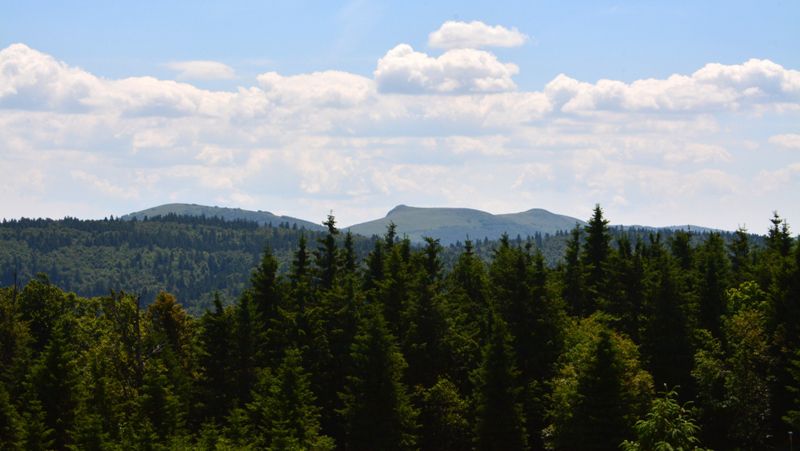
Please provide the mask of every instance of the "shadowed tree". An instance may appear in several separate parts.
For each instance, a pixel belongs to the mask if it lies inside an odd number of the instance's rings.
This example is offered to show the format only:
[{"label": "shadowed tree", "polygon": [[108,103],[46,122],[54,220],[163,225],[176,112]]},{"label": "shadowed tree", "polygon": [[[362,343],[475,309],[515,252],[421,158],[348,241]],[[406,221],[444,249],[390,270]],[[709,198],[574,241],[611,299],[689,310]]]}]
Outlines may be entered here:
[{"label": "shadowed tree", "polygon": [[344,406],[341,412],[346,423],[345,448],[349,450],[397,450],[414,449],[416,441],[415,433],[417,413],[410,404],[406,389],[402,382],[402,373],[406,365],[404,360],[397,348],[380,311],[374,307],[369,307],[366,316],[360,321],[357,334],[351,349],[351,354],[353,370],[341,394]]},{"label": "shadowed tree", "polygon": [[477,449],[482,450],[527,450],[527,435],[520,396],[519,373],[515,366],[511,340],[505,323],[498,314],[492,314],[490,337],[483,351],[483,362],[478,373],[476,409],[476,429]]}]

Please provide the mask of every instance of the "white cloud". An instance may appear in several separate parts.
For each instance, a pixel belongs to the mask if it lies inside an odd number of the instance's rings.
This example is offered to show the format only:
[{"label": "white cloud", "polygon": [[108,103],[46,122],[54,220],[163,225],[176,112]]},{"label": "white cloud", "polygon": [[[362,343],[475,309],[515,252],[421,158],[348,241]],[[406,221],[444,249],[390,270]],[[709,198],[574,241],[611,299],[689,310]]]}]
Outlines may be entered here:
[{"label": "white cloud", "polygon": [[[512,78],[518,69],[483,50],[456,48],[434,57],[402,44],[378,60],[373,78],[336,70],[288,75],[269,72],[257,76],[257,83],[232,92],[202,89],[189,83],[145,77],[104,79],[20,44],[0,50],[0,190],[5,201],[3,212],[9,216],[67,214],[115,215],[171,200],[246,206],[320,220],[331,207],[345,214],[343,224],[384,212],[394,203],[469,206],[503,212],[541,207],[585,218],[596,201],[616,212],[648,212],[656,222],[666,217],[711,225],[759,224],[760,217],[742,217],[742,206],[758,207],[800,217],[793,194],[800,190],[797,167],[779,147],[797,148],[800,101],[797,90],[797,71],[763,60],[751,60],[739,65],[708,65],[693,73],[629,82],[605,80],[590,84],[561,74],[540,90],[518,90]],[[765,129],[774,135],[763,146]],[[761,142],[756,152],[746,150]],[[30,205],[42,205],[39,214]]]},{"label": "white cloud", "polygon": [[134,187],[128,186],[127,187],[119,186],[107,180],[81,170],[74,170],[69,172],[74,180],[86,183],[90,189],[98,191],[107,196],[122,199],[134,199],[138,197],[138,192]]},{"label": "white cloud", "polygon": [[768,140],[771,144],[790,149],[800,149],[800,134],[788,133],[790,134],[784,134],[771,136]]},{"label": "white cloud", "polygon": [[180,80],[227,80],[234,79],[236,76],[234,69],[223,63],[215,61],[201,60],[193,60],[189,61],[178,61],[167,63],[164,66],[176,72],[176,78]]},{"label": "white cloud", "polygon": [[455,21],[447,21],[437,30],[429,34],[428,45],[433,48],[449,49],[464,48],[476,49],[490,47],[515,47],[523,45],[528,39],[526,35],[520,32],[515,28],[509,29],[499,25],[490,26],[480,21],[465,22]]},{"label": "white cloud", "polygon": [[450,50],[438,57],[432,57],[424,53],[415,51],[410,45],[400,44],[388,52],[379,60],[374,75],[379,91],[388,93],[422,94],[420,93],[450,94],[490,93],[514,90],[516,86],[511,77],[519,72],[515,64],[500,63],[492,53],[473,49],[458,49]]},{"label": "white cloud", "polygon": [[374,82],[368,78],[340,71],[326,71],[292,76],[283,76],[275,72],[270,72],[259,75],[257,79],[267,98],[271,101],[281,105],[299,104],[340,108],[350,107],[366,101],[374,92]]},{"label": "white cloud", "polygon": [[699,111],[718,109],[736,110],[746,105],[769,104],[779,105],[788,103],[797,104],[800,100],[800,71],[786,69],[768,60],[751,59],[743,64],[733,65],[708,64],[691,75],[673,75],[665,79],[645,79],[628,83],[612,80],[600,80],[594,84],[581,82],[562,74],[546,85],[545,93],[561,111],[571,113],[584,113],[594,111]]}]

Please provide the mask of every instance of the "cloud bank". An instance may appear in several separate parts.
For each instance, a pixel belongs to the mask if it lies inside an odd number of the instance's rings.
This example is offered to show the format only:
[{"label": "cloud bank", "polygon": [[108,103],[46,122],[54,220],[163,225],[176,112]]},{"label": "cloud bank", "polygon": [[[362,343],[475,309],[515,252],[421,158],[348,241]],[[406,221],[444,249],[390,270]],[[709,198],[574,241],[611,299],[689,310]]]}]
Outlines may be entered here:
[{"label": "cloud bank", "polygon": [[165,202],[180,201],[258,208],[315,220],[334,208],[345,224],[382,215],[395,204],[471,206],[497,212],[521,211],[537,206],[584,218],[596,201],[608,207],[611,220],[657,224],[692,222],[731,229],[744,222],[758,232],[774,209],[800,221],[794,194],[800,189],[800,156],[786,149],[798,149],[797,129],[784,124],[800,124],[800,72],[760,58],[729,65],[710,63],[689,74],[675,74],[665,79],[580,81],[562,73],[539,90],[520,90],[513,78],[520,71],[514,63],[500,61],[487,47],[520,45],[526,40],[519,31],[482,24],[448,22],[430,36],[429,46],[445,50],[434,56],[400,43],[377,59],[372,76],[330,70],[288,75],[270,71],[234,91],[203,89],[181,80],[235,75],[233,69],[223,65],[175,65],[176,81],[144,77],[105,79],[19,43],[0,50],[0,185],[6,217],[119,214]]}]

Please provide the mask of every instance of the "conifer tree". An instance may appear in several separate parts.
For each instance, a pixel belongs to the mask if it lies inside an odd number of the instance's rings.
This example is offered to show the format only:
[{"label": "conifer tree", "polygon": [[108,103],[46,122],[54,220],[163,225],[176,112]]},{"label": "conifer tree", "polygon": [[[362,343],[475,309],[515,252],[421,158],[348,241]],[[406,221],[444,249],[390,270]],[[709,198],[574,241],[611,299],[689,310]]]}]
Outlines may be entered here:
[{"label": "conifer tree", "polygon": [[609,260],[612,254],[612,249],[610,245],[610,234],[608,226],[609,221],[604,218],[601,207],[596,204],[592,216],[585,227],[586,237],[582,259],[583,268],[586,273],[586,302],[588,302],[588,313],[592,312],[597,308],[605,308],[608,303],[612,301],[611,287],[612,283],[610,275]]},{"label": "conifer tree", "polygon": [[17,410],[13,404],[4,384],[0,383],[0,449],[12,451],[23,449],[23,438],[24,430],[22,422]]},{"label": "conifer tree", "polygon": [[699,299],[700,303],[699,322],[700,327],[710,330],[715,335],[719,335],[721,326],[720,322],[721,318],[726,312],[726,305],[727,301],[725,291],[729,284],[729,263],[725,253],[724,243],[719,233],[711,233],[701,247],[698,260],[701,282],[699,286]]},{"label": "conifer tree", "polygon": [[473,440],[469,422],[469,404],[461,395],[456,387],[449,379],[441,378],[431,387],[423,391],[421,398],[420,427],[419,447],[423,450],[451,450],[455,451],[472,449]]},{"label": "conifer tree", "polygon": [[581,261],[581,247],[582,231],[580,226],[576,225],[572,230],[568,241],[565,253],[565,260],[563,268],[563,291],[562,295],[571,314],[579,316],[587,316],[593,311],[592,306],[587,304],[585,289],[584,274],[583,267]]},{"label": "conifer tree", "polygon": [[255,420],[254,431],[260,437],[259,446],[271,449],[333,449],[333,442],[320,434],[319,409],[315,404],[315,397],[311,389],[308,375],[302,367],[302,356],[299,350],[291,348],[286,350],[285,356],[274,374],[263,371],[253,395],[253,400],[248,406]]},{"label": "conifer tree", "polygon": [[728,247],[730,255],[732,276],[736,285],[746,281],[753,280],[753,255],[749,238],[746,228],[740,227],[735,231],[734,236]]},{"label": "conifer tree", "polygon": [[236,393],[239,405],[249,402],[251,390],[255,382],[257,362],[257,351],[259,333],[260,329],[255,321],[256,313],[251,302],[251,295],[246,292],[241,296],[235,311],[235,347],[234,352],[235,360],[233,373],[235,380]]},{"label": "conifer tree", "polygon": [[663,249],[659,242],[653,242],[650,249],[652,266],[649,275],[647,301],[647,318],[642,338],[642,348],[644,359],[658,386],[676,386],[681,388],[685,396],[692,397],[691,380],[688,376],[692,366],[693,352],[689,338],[689,325],[686,310],[686,301],[681,290],[675,262]]},{"label": "conifer tree", "polygon": [[204,408],[203,417],[215,421],[221,420],[234,405],[236,394],[236,381],[233,376],[235,364],[233,359],[235,346],[234,341],[234,320],[231,309],[224,309],[219,295],[215,294],[213,311],[208,311],[202,316],[201,323],[200,342],[204,350],[200,358],[200,366],[202,370],[202,376],[200,380],[200,397]]},{"label": "conifer tree", "polygon": [[72,331],[74,325],[68,319],[64,318],[57,323],[38,361],[31,370],[33,388],[36,392],[36,399],[41,400],[41,405],[45,415],[46,428],[52,430],[53,447],[62,449],[73,443],[73,431],[79,406],[80,395],[79,390],[80,384],[79,375],[74,361],[75,353],[71,346],[74,338]]},{"label": "conifer tree", "polygon": [[596,346],[594,358],[590,360],[589,365],[578,377],[577,403],[572,409],[572,415],[558,435],[558,449],[600,450],[616,450],[623,441],[630,436],[631,425],[626,408],[630,401],[625,399],[626,395],[623,385],[623,370],[611,339],[611,333],[604,329],[600,334]]},{"label": "conifer tree", "polygon": [[251,299],[258,316],[262,332],[266,334],[278,317],[278,312],[282,300],[277,271],[278,271],[278,262],[268,246],[263,252],[259,266],[253,272],[250,278],[250,283]]},{"label": "conifer tree", "polygon": [[332,214],[329,214],[327,220],[322,224],[328,228],[327,233],[323,237],[318,239],[319,246],[314,255],[317,268],[319,286],[324,290],[330,289],[333,285],[335,279],[339,270],[339,258],[336,241],[336,236],[340,232],[335,226],[335,220]]},{"label": "conifer tree", "polygon": [[416,442],[416,411],[411,405],[401,376],[406,365],[379,309],[370,307],[366,316],[359,324],[358,331],[351,349],[351,354],[353,369],[341,394],[344,406],[341,412],[346,423],[345,448],[353,451],[370,450],[396,450],[413,449]]},{"label": "conifer tree", "polygon": [[525,420],[520,400],[519,373],[515,366],[511,340],[505,323],[498,314],[492,314],[490,338],[483,351],[483,362],[478,374],[478,381],[476,408],[476,429],[477,449],[482,450],[527,450],[527,433],[525,429]]},{"label": "conifer tree", "polygon": [[482,348],[488,335],[488,313],[490,305],[488,282],[485,265],[473,251],[472,242],[468,240],[465,244],[465,251],[461,254],[446,281],[445,309],[452,333],[448,334],[448,347],[452,352],[453,363],[450,371],[454,382],[462,393],[471,393],[473,388],[469,376],[471,372],[478,368],[482,360]]}]

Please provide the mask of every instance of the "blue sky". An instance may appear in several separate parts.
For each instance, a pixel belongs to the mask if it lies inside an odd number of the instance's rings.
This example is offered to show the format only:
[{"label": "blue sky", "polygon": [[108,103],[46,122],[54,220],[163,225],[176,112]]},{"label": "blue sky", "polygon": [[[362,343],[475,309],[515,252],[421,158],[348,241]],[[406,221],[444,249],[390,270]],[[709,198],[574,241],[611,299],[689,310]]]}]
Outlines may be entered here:
[{"label": "blue sky", "polygon": [[426,206],[468,206],[500,213],[539,207],[584,218],[599,201],[613,222],[663,225],[688,222],[730,229],[743,225],[763,233],[773,209],[800,225],[800,105],[800,2],[462,2],[46,2],[5,2],[0,20],[0,172],[0,191],[6,199],[1,216],[102,217],[175,201],[237,206],[320,220],[332,208],[344,225],[380,216],[397,203]]}]

